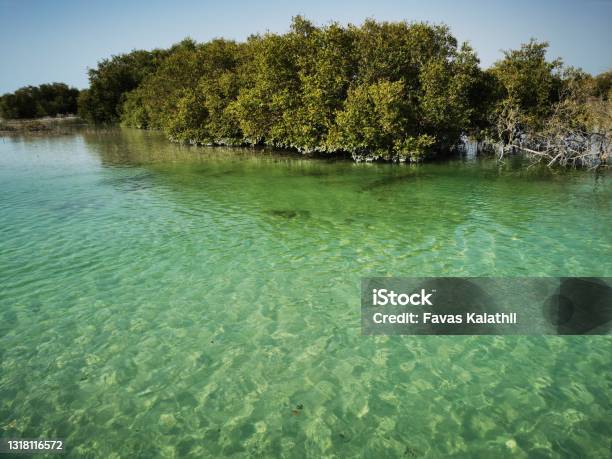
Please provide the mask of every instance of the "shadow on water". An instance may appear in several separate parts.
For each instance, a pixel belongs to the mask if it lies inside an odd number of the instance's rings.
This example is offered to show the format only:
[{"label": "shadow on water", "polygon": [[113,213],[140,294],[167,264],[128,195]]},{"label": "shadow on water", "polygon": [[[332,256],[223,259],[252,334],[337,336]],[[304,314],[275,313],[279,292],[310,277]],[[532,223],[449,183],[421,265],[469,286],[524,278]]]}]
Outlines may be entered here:
[{"label": "shadow on water", "polygon": [[151,182],[155,174],[148,172],[141,173],[122,175],[101,179],[99,184],[116,187],[126,192],[137,191],[150,188],[153,186]]},{"label": "shadow on water", "polygon": [[303,210],[279,209],[273,209],[265,211],[268,214],[277,217],[287,219],[295,219],[297,218],[306,219],[311,217],[311,212],[307,210]]},{"label": "shadow on water", "polygon": [[430,176],[413,173],[409,174],[395,175],[391,175],[386,177],[374,180],[365,184],[361,187],[360,191],[364,192],[376,190],[386,188],[398,186],[408,185],[413,182],[419,179],[425,179],[430,178]]},{"label": "shadow on water", "polygon": [[[157,188],[182,206],[189,215],[199,215],[214,208],[216,212],[248,215],[259,221],[263,215],[280,221],[328,221],[340,226],[351,225],[357,220],[399,234],[409,234],[414,245],[435,235],[444,240],[465,237],[486,225],[490,232],[501,231],[506,238],[518,234],[543,215],[551,215],[583,199],[576,199],[576,179],[585,184],[585,171],[557,171],[539,167],[527,167],[521,158],[509,158],[505,163],[489,159],[457,160],[413,165],[367,164],[306,158],[293,154],[246,148],[198,147],[180,145],[169,142],[159,133],[128,129],[116,129],[105,131],[90,131],[83,134],[84,142],[100,159],[102,165],[114,170],[104,182],[122,191],[135,191],[147,188]],[[584,191],[597,206],[609,207],[610,190],[600,178],[595,177],[595,185]]]}]

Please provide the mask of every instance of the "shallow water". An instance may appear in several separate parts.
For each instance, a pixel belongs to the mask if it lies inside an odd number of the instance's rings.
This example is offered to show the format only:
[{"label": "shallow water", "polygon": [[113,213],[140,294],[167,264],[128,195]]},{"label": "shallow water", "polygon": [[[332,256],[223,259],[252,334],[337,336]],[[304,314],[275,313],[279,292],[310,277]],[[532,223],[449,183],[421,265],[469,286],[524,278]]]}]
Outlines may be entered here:
[{"label": "shallow water", "polygon": [[359,284],[364,276],[612,276],[612,178],[588,172],[553,173],[495,161],[458,161],[413,167],[313,160],[261,151],[179,147],[150,132],[128,131],[89,131],[59,138],[0,138],[0,437],[64,437],[69,457],[352,457],[606,457],[610,450],[611,337],[365,337],[360,334]]}]

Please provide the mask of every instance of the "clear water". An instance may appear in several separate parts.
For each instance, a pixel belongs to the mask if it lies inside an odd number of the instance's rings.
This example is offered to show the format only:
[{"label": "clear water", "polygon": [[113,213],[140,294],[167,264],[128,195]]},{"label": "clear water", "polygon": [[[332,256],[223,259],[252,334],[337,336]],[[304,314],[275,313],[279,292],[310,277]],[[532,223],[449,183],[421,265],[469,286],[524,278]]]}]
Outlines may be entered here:
[{"label": "clear water", "polygon": [[365,337],[360,335],[359,288],[360,277],[445,275],[504,276],[612,276],[612,178],[587,172],[553,173],[490,161],[466,161],[408,167],[310,160],[258,151],[179,147],[154,134],[128,130],[80,133],[64,137],[0,139],[0,437],[65,437],[68,457],[456,457],[608,457],[610,451],[611,337]]}]

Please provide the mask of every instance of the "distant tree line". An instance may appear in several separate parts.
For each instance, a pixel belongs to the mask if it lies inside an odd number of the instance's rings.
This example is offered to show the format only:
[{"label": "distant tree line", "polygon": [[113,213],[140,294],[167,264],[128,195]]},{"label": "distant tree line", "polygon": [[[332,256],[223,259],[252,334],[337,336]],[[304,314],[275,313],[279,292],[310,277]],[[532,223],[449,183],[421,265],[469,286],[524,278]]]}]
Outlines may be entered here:
[{"label": "distant tree line", "polygon": [[0,97],[0,116],[6,119],[22,119],[71,114],[77,114],[77,103],[80,91],[78,89],[70,87],[63,83],[51,83],[38,86],[29,86],[21,88],[12,93],[7,93]]}]

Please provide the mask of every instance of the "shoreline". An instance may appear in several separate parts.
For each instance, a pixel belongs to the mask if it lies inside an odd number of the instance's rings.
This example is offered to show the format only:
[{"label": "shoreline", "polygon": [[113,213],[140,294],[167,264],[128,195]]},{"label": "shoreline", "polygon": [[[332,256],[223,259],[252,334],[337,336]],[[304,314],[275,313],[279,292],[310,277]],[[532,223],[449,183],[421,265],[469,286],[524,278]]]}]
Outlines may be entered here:
[{"label": "shoreline", "polygon": [[76,115],[67,115],[65,116],[50,117],[19,119],[0,119],[0,136],[15,134],[41,134],[64,133],[59,131],[65,128],[73,128],[79,126],[84,126],[88,124],[80,117]]},{"label": "shoreline", "polygon": [[[296,148],[282,147],[264,144],[232,143],[204,143],[192,141],[184,141],[168,138],[162,130],[158,129],[129,127],[117,124],[99,125],[92,125],[76,115],[62,117],[48,117],[18,120],[0,120],[0,138],[7,137],[31,136],[35,137],[72,135],[83,129],[92,130],[99,133],[108,133],[125,130],[158,135],[171,145],[201,149],[244,149],[269,153],[280,157],[287,156],[298,159],[318,160],[334,162],[349,162],[355,164],[379,164],[414,166],[422,164],[442,164],[453,161],[470,159],[474,160],[493,159],[497,157],[495,146],[485,141],[464,137],[461,143],[446,151],[439,151],[435,155],[414,161],[406,160],[398,160],[368,153],[364,153],[359,155],[346,152],[327,152],[317,151],[303,152]],[[503,164],[510,160],[529,161],[528,155],[515,148],[515,152],[507,152],[502,159],[498,158],[498,163]],[[608,170],[609,166],[606,162],[594,168],[569,168],[573,170],[591,171],[596,170]],[[568,171],[568,168],[552,166],[546,169],[560,171]],[[535,163],[524,167],[534,167],[542,164]]]}]

